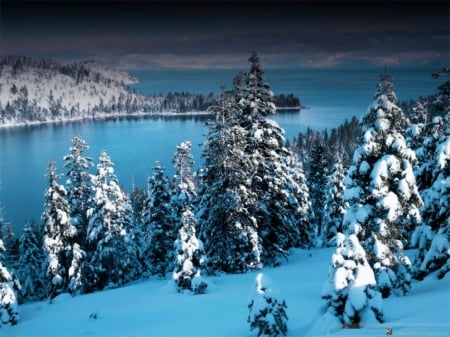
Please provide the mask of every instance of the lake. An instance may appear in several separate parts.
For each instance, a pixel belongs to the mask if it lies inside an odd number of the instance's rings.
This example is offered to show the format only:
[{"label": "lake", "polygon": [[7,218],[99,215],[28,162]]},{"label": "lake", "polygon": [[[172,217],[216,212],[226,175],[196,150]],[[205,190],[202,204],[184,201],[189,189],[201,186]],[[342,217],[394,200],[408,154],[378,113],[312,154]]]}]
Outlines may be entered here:
[{"label": "lake", "polygon": [[[48,184],[44,177],[49,159],[56,160],[59,172],[64,173],[62,157],[69,152],[73,135],[80,134],[91,147],[86,155],[92,157],[96,163],[101,150],[106,150],[114,163],[119,182],[129,191],[133,185],[145,187],[155,161],[160,160],[169,175],[173,174],[171,159],[177,145],[184,140],[192,140],[193,152],[198,167],[201,162],[201,144],[206,133],[204,117],[165,118],[161,117],[75,122],[6,129],[0,129],[0,202],[3,207],[3,218],[19,233],[25,222],[34,219],[38,221],[43,210],[44,192]],[[360,70],[325,70],[321,69],[295,70],[281,70],[266,71],[266,78],[275,93],[295,93],[304,105],[311,108],[297,113],[284,113],[273,117],[286,131],[286,137],[290,138],[309,127],[317,129],[336,127],[347,118],[363,115],[372,100],[380,69]],[[166,93],[170,91],[188,91],[200,93],[219,92],[222,81],[230,84],[237,70],[191,71],[155,71],[142,70],[129,72],[140,79],[140,83],[133,86],[136,90],[146,93]],[[412,70],[402,69],[392,73],[397,95],[401,101],[436,92],[437,82],[429,75],[437,69],[420,68]]]}]

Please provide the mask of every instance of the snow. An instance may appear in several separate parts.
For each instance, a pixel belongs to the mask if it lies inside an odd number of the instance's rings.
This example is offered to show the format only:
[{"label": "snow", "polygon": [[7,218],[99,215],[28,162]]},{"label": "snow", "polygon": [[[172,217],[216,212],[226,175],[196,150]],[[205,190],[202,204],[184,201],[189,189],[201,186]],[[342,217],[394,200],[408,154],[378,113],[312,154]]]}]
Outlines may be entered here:
[{"label": "snow", "polygon": [[359,173],[363,175],[364,175],[369,171],[370,167],[370,166],[367,161],[364,161],[360,164],[359,169]]},{"label": "snow", "polygon": [[[253,291],[255,279],[259,272],[252,272],[244,274],[208,277],[209,285],[207,294],[200,296],[177,293],[170,278],[166,280],[150,279],[121,288],[87,295],[73,297],[63,294],[54,299],[52,303],[46,302],[38,302],[20,306],[21,319],[16,326],[1,326],[0,333],[2,337],[28,336],[32,337],[89,336],[180,336],[233,336],[256,337],[257,331],[251,331],[247,322],[249,294]],[[393,336],[447,336],[450,328],[448,299],[450,295],[450,274],[440,281],[432,276],[421,282],[413,282],[411,291],[407,296],[383,298],[385,324],[374,323],[358,329],[342,329],[336,319],[328,314],[322,314],[321,307],[324,302],[321,298],[322,285],[326,280],[330,260],[335,248],[313,250],[295,250],[291,256],[290,261],[278,268],[264,268],[263,273],[276,281],[277,288],[283,291],[283,297],[287,300],[288,336],[385,336],[386,327],[393,328]],[[361,278],[368,276],[360,274]]]},{"label": "snow", "polygon": [[440,170],[444,168],[446,164],[450,162],[450,137],[448,137],[448,139],[441,144],[439,146],[438,151],[437,149],[438,157],[437,162],[439,166]]},{"label": "snow", "polygon": [[388,192],[383,198],[379,200],[378,205],[383,209],[387,210],[387,214],[386,216],[388,221],[393,222],[396,220],[401,211],[401,205],[396,194],[392,192]]},{"label": "snow", "polygon": [[366,287],[369,285],[375,285],[375,277],[371,268],[368,264],[361,264],[359,267],[358,272],[353,282],[353,286],[349,288],[349,292],[348,297],[354,309],[358,311],[362,309],[366,306],[367,297],[365,293]]}]

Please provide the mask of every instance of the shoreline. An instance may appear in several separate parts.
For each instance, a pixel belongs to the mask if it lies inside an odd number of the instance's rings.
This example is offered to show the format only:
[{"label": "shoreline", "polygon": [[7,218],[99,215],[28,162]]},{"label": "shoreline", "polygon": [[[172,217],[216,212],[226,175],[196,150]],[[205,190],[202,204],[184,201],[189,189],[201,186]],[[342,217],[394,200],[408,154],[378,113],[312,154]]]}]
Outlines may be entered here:
[{"label": "shoreline", "polygon": [[207,116],[212,114],[206,111],[195,111],[179,113],[167,111],[168,112],[148,112],[126,113],[116,113],[112,114],[106,113],[98,113],[94,116],[82,116],[70,118],[63,118],[51,120],[39,121],[27,121],[10,123],[0,124],[0,129],[7,129],[37,126],[47,125],[52,124],[65,123],[102,120],[114,119],[119,118],[128,118],[153,117],[180,117]]},{"label": "shoreline", "polygon": [[[163,112],[147,112],[125,113],[98,113],[93,116],[81,116],[70,118],[63,118],[51,120],[39,121],[31,121],[15,122],[0,124],[0,130],[4,129],[8,129],[28,127],[39,126],[62,123],[66,123],[88,121],[105,120],[119,118],[161,117],[184,117],[207,116],[212,115],[212,113],[205,111],[199,111],[177,112],[165,111]],[[295,107],[277,107],[276,111],[300,111],[304,109],[310,109],[309,107],[301,106]]]}]

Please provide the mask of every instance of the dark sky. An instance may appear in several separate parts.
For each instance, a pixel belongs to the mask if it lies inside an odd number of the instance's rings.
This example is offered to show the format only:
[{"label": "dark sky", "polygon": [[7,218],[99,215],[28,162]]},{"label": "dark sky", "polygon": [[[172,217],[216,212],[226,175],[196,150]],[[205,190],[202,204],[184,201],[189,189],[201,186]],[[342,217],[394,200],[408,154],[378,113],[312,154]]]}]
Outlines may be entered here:
[{"label": "dark sky", "polygon": [[0,55],[24,55],[51,58],[64,61],[95,59],[126,69],[141,68],[203,69],[208,68],[239,68],[246,65],[248,56],[255,49],[262,57],[266,66],[277,67],[324,67],[382,65],[386,63],[401,66],[431,65],[439,68],[450,63],[449,48],[450,34],[449,1],[348,1],[311,1],[233,2],[205,1],[201,2],[183,1],[40,1],[10,1],[0,0],[1,18]]}]

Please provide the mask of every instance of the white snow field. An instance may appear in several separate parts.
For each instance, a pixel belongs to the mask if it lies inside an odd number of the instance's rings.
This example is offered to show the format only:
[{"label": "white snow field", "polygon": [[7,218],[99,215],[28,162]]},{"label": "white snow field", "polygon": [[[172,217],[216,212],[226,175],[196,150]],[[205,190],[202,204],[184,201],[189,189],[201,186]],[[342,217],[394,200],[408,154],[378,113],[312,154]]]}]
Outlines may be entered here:
[{"label": "white snow field", "polygon": [[[224,336],[257,337],[257,329],[251,331],[247,322],[249,297],[253,290],[256,277],[260,271],[245,274],[210,277],[204,275],[209,282],[208,293],[203,295],[193,295],[189,293],[177,293],[169,274],[167,280],[149,279],[122,288],[74,297],[64,294],[54,299],[53,303],[41,302],[22,305],[19,325],[0,327],[0,336],[5,337],[43,336],[47,337],[80,336],[198,336]],[[272,286],[287,302],[288,336],[386,336],[387,328],[392,328],[392,336],[450,336],[450,274],[440,281],[433,275],[420,282],[414,280],[411,291],[406,297],[393,297],[383,300],[385,324],[362,324],[362,329],[344,329],[321,313],[322,304],[321,292],[327,277],[329,264],[334,249],[297,250],[292,253],[288,262],[277,268],[265,268],[261,271],[273,280]]]}]

